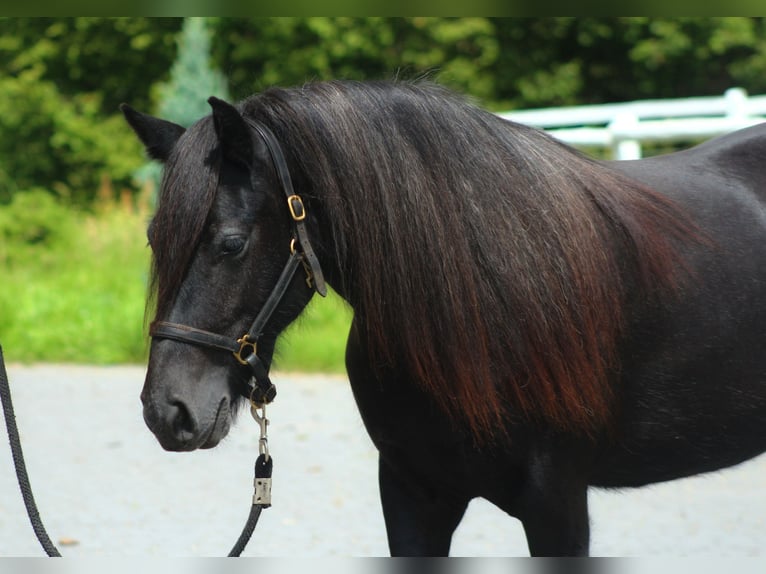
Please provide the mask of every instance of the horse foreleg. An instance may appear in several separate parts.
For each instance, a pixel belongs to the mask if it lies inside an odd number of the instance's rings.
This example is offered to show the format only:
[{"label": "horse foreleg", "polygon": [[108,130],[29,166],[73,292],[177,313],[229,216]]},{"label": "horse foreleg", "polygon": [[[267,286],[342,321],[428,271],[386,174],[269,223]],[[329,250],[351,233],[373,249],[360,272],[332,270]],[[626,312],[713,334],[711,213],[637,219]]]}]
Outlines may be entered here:
[{"label": "horse foreleg", "polygon": [[442,495],[420,487],[398,474],[380,456],[379,461],[379,482],[382,506],[391,556],[448,556],[452,535],[467,507],[468,501]]},{"label": "horse foreleg", "polygon": [[522,509],[518,515],[523,524],[531,556],[587,556],[589,552],[589,522],[587,498],[587,485],[573,477],[566,477],[565,473],[546,472],[532,474],[522,496]]}]

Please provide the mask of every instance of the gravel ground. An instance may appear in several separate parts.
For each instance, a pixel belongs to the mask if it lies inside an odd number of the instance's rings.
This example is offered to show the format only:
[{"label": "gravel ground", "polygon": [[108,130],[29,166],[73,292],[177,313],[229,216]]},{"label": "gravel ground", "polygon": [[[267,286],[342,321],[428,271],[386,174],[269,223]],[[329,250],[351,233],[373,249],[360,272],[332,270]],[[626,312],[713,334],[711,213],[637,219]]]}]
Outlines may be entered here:
[{"label": "gravel ground", "polygon": [[[8,371],[28,468],[40,511],[50,534],[66,557],[152,556],[156,557],[219,556],[227,554],[245,522],[252,494],[252,465],[257,452],[257,427],[245,412],[224,443],[215,449],[182,454],[164,452],[143,423],[139,396],[144,374],[143,367],[9,366]],[[376,485],[376,453],[363,428],[346,380],[340,377],[275,374],[280,397],[269,409],[271,453],[274,457],[273,507],[264,512],[245,556],[313,557],[386,556],[387,545]],[[766,457],[761,457],[730,470],[625,492],[591,491],[592,554],[600,556],[691,557],[749,557],[766,555]],[[528,554],[520,524],[483,500],[473,501],[453,540],[453,556],[524,556]],[[42,556],[30,527],[15,480],[7,438],[0,441],[0,556]]]}]

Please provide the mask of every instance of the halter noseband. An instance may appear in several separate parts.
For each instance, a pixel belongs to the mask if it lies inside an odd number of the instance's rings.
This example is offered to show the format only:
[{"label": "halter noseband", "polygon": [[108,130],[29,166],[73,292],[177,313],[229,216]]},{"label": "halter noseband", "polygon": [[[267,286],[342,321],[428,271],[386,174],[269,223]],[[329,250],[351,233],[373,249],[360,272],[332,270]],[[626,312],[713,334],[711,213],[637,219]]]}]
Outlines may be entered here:
[{"label": "halter noseband", "polygon": [[164,338],[208,348],[231,352],[239,363],[250,367],[255,384],[248,384],[241,390],[242,394],[258,405],[271,402],[276,395],[276,389],[269,378],[268,370],[257,354],[257,344],[265,326],[284,296],[299,265],[305,268],[307,285],[322,296],[326,296],[326,287],[320,264],[310,243],[305,225],[306,211],[301,197],[295,194],[285,159],[280,146],[273,133],[265,126],[246,118],[246,122],[263,138],[269,151],[281,187],[286,197],[293,228],[293,237],[290,244],[290,255],[280,276],[263,306],[247,332],[236,340],[229,337],[181,324],[164,321],[155,321],[150,328],[150,335],[154,338]]}]

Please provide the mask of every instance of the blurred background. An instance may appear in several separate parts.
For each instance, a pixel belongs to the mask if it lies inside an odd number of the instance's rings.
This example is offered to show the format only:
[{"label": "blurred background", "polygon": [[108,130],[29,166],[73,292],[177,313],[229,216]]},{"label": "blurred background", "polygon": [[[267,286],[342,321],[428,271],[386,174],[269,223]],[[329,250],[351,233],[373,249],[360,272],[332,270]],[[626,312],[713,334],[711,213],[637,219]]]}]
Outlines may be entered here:
[{"label": "blurred background", "polygon": [[[61,362],[103,364],[143,363],[147,352],[144,307],[150,253],[146,245],[145,227],[153,208],[159,167],[147,164],[143,151],[117,110],[121,102],[188,126],[207,112],[206,100],[211,94],[234,101],[272,85],[292,85],[329,78],[371,79],[429,77],[474,98],[482,107],[498,112],[533,108],[722,94],[728,87],[739,86],[751,94],[766,93],[766,20],[762,18],[483,18],[362,18],[334,17],[246,18],[82,18],[0,18],[0,337],[8,362]],[[314,301],[303,318],[283,336],[276,367],[282,370],[343,372],[343,351],[350,312],[336,296],[327,301]],[[644,156],[670,150],[670,144],[645,147]]]}]

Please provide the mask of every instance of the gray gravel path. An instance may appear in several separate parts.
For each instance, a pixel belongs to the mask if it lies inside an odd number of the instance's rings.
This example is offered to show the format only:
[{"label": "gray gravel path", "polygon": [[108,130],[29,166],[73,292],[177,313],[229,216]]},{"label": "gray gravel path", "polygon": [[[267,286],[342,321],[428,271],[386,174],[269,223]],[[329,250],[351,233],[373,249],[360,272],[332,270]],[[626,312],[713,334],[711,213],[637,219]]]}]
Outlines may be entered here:
[{"label": "gray gravel path", "polygon": [[[164,452],[143,424],[139,397],[145,369],[141,367],[9,366],[8,370],[29,472],[43,518],[54,541],[65,541],[61,552],[68,556],[218,556],[227,554],[245,521],[252,492],[252,466],[257,450],[257,427],[245,412],[227,440],[215,450],[181,454]],[[246,556],[384,556],[388,552],[376,484],[376,453],[363,428],[345,378],[275,374],[280,396],[269,410],[271,451],[275,458],[273,507],[265,511]],[[704,476],[620,493],[596,491],[590,493],[593,555],[606,556],[757,556],[766,554],[766,456],[732,469]],[[452,553],[457,556],[527,556],[521,524],[482,500],[474,500],[454,538]],[[0,556],[41,556],[41,551],[31,531],[15,481],[7,438],[0,440]]]}]

